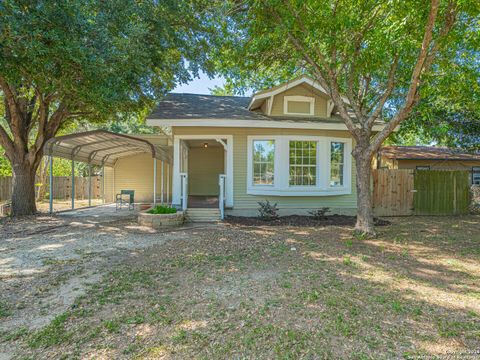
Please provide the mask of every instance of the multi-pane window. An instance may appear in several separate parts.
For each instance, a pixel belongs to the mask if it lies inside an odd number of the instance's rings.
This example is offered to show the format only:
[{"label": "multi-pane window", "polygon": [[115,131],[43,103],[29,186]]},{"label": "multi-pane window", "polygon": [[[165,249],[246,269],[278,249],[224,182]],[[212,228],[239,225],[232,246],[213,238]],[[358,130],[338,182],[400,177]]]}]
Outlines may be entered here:
[{"label": "multi-pane window", "polygon": [[476,185],[480,185],[480,167],[472,167],[472,184]]},{"label": "multi-pane window", "polygon": [[274,169],[275,147],[275,140],[253,140],[253,185],[274,185]]},{"label": "multi-pane window", "polygon": [[294,186],[316,186],[317,161],[317,141],[289,141],[289,185]]},{"label": "multi-pane window", "polygon": [[331,142],[330,180],[330,186],[334,187],[337,186],[344,186],[344,163],[345,159],[344,154],[345,144],[341,142]]}]

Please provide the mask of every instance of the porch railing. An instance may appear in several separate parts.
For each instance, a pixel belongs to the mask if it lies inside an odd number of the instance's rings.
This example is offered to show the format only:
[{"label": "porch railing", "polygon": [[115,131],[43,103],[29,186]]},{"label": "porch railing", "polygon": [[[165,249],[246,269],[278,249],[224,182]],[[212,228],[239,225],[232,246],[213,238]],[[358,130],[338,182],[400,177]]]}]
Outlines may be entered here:
[{"label": "porch railing", "polygon": [[188,174],[186,173],[180,173],[181,183],[181,203],[182,209],[184,212],[187,208],[188,202]]},{"label": "porch railing", "polygon": [[224,219],[225,199],[225,183],[226,175],[224,174],[220,174],[219,177],[219,204],[220,216],[222,220]]}]

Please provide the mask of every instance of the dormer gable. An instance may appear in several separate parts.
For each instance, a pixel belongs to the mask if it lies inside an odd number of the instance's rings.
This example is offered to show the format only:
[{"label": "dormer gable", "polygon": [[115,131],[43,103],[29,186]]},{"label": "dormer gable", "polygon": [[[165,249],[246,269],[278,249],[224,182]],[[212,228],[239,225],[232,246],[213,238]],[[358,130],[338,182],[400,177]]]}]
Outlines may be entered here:
[{"label": "dormer gable", "polygon": [[248,109],[252,111],[257,111],[265,115],[275,117],[303,117],[328,118],[332,116],[334,105],[327,92],[320,84],[311,78],[306,76],[301,76],[288,82],[257,93],[253,95],[249,104]]}]

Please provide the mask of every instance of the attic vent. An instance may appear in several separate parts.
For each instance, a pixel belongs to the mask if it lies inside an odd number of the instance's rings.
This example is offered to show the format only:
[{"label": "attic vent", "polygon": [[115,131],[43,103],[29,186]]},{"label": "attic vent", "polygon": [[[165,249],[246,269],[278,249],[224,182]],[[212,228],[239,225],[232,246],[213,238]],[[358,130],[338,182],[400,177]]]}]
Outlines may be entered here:
[{"label": "attic vent", "polygon": [[284,96],[284,114],[289,115],[301,115],[306,116],[304,115],[310,116],[314,115],[314,101],[315,101],[314,97],[298,96]]}]

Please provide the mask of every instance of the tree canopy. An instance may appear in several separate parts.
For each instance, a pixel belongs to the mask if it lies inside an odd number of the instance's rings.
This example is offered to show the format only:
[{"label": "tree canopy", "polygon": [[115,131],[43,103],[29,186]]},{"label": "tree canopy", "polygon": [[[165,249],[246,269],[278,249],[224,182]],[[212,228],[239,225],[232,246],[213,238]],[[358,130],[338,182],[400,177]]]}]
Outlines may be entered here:
[{"label": "tree canopy", "polygon": [[5,0],[0,3],[0,95],[4,108],[0,113],[0,143],[14,171],[14,187],[12,202],[14,214],[35,212],[32,191],[17,192],[16,188],[32,188],[34,174],[41,160],[45,142],[56,134],[66,123],[80,119],[99,122],[114,118],[119,114],[125,116],[143,111],[177,83],[189,80],[201,67],[208,73],[210,68],[207,56],[210,33],[209,2],[202,0],[171,0],[159,1],[113,0],[109,1],[91,0],[69,0],[60,2],[43,0]]},{"label": "tree canopy", "polygon": [[[355,142],[352,154],[356,163],[357,203],[357,231],[374,234],[370,187],[371,159],[380,146],[402,122],[412,116],[412,111],[423,99],[425,104],[431,101],[436,81],[450,83],[455,79],[458,64],[470,62],[461,51],[468,48],[469,39],[478,36],[479,3],[465,0],[398,1],[354,0],[248,0],[243,2],[231,1],[226,4],[226,20],[223,27],[225,34],[217,55],[224,76],[241,91],[247,87],[259,88],[277,84],[301,74],[309,74],[329,93],[335,105],[335,111],[342,119]],[[373,131],[373,125],[384,119],[382,130]],[[478,47],[473,47],[473,54],[478,54]],[[478,64],[478,55],[472,60]]]}]

